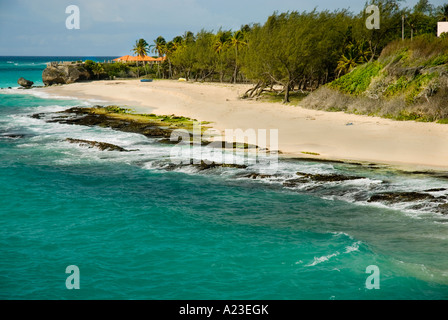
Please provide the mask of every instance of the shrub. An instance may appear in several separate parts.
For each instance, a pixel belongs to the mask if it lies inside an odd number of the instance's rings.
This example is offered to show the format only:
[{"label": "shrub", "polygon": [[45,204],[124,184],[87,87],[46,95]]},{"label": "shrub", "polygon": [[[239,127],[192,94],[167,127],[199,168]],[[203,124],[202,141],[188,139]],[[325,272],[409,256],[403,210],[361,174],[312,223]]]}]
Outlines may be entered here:
[{"label": "shrub", "polygon": [[377,62],[370,62],[355,69],[351,72],[345,75],[334,81],[328,85],[331,88],[336,89],[342,92],[351,94],[358,95],[366,91],[370,84],[373,78],[379,75],[382,65]]}]

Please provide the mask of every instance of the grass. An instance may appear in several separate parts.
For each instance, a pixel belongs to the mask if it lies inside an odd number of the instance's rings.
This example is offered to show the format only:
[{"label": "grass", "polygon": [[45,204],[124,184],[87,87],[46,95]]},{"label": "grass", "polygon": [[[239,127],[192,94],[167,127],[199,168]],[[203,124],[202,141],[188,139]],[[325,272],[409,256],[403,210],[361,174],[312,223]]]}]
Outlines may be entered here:
[{"label": "grass", "polygon": [[441,119],[437,121],[437,123],[442,124],[448,124],[448,118],[443,118],[445,119]]},{"label": "grass", "polygon": [[154,123],[161,126],[174,127],[189,130],[193,130],[194,126],[200,124],[202,132],[210,128],[206,126],[212,122],[205,122],[207,121],[200,122],[197,120],[186,117],[173,115],[140,114],[135,113],[135,110],[126,108],[119,107],[119,106],[112,105],[107,107],[95,106],[89,110],[96,114],[105,114],[121,119],[126,119],[139,122],[143,122]]},{"label": "grass", "polygon": [[434,67],[442,65],[448,64],[448,54],[444,54],[435,57],[429,60],[425,63],[425,67]]},{"label": "grass", "polygon": [[396,81],[389,85],[384,93],[384,96],[389,97],[394,96],[400,93],[404,93],[402,92],[407,89],[409,85],[409,80],[405,78],[407,77],[402,76]]},{"label": "grass", "polygon": [[398,115],[390,114],[385,115],[384,117],[390,119],[398,121],[409,121],[428,122],[432,122],[433,120],[425,115],[419,114],[412,112],[401,111]]},{"label": "grass", "polygon": [[113,105],[105,107],[104,108],[107,112],[121,114],[126,114],[134,112],[134,110],[130,109],[128,109]]},{"label": "grass", "polygon": [[324,86],[305,99],[302,104],[305,107],[328,111],[342,111],[350,113],[378,116],[400,121],[414,121],[448,123],[448,111],[446,103],[448,99],[448,39],[440,39],[430,35],[423,35],[410,40],[392,42],[383,50],[378,60],[361,65],[349,73]]},{"label": "grass", "polygon": [[366,91],[374,77],[378,76],[380,72],[383,67],[379,62],[375,61],[376,62],[370,62],[356,68],[354,70],[330,83],[328,86],[333,89],[336,89],[342,92],[347,93],[354,95],[359,95]]},{"label": "grass", "polygon": [[320,154],[319,153],[309,152],[301,152],[302,154],[311,155],[320,156]]}]

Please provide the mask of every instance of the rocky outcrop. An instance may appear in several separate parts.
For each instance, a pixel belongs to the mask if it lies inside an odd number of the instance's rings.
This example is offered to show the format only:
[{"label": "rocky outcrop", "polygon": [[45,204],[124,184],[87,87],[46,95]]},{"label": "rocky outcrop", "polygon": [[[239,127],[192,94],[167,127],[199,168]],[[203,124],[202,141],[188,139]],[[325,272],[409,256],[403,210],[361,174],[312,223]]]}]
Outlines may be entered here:
[{"label": "rocky outcrop", "polygon": [[90,148],[97,148],[102,151],[111,151],[128,152],[128,150],[116,145],[103,142],[92,141],[77,139],[67,138],[66,141],[70,143],[76,144]]},{"label": "rocky outcrop", "polygon": [[[161,127],[159,124],[149,121],[141,121],[125,118],[120,118],[116,117],[116,114],[99,114],[95,113],[95,108],[81,108],[75,107],[62,112],[61,116],[52,119],[47,122],[54,122],[66,124],[103,127],[125,132],[129,132],[142,134],[148,137],[159,138],[169,138],[173,130],[172,128]],[[73,114],[77,115],[77,117],[72,117],[68,118],[64,113]],[[38,118],[43,117],[43,114],[36,114],[31,117]]]},{"label": "rocky outcrop", "polygon": [[[435,196],[428,193],[416,192],[389,192],[387,193],[373,194],[367,202],[381,202],[386,204],[407,203],[417,203],[417,204],[409,208],[414,209],[420,209],[428,204],[436,205],[434,208],[435,212],[442,213],[440,214],[448,215],[448,203],[446,203],[447,197],[445,196]],[[426,190],[433,192],[446,189],[439,188],[441,189],[434,189]],[[424,201],[423,205],[418,203]]]},{"label": "rocky outcrop", "polygon": [[57,84],[68,84],[80,81],[87,80],[91,79],[91,75],[87,69],[82,65],[79,64],[75,65],[53,65],[49,66],[43,71],[42,75],[42,79],[45,85],[49,86]]},{"label": "rocky outcrop", "polygon": [[392,192],[388,193],[374,194],[367,202],[382,202],[393,203],[406,202],[426,200],[433,200],[437,198],[430,194],[421,193],[417,192]]},{"label": "rocky outcrop", "polygon": [[248,173],[250,174],[245,174],[240,177],[245,178],[256,180],[259,179],[268,179],[276,176],[268,174],[254,173]]},{"label": "rocky outcrop", "polygon": [[194,164],[192,165],[200,170],[200,171],[207,170],[219,167],[226,168],[246,169],[247,167],[246,165],[232,164],[221,163],[217,163],[213,162],[209,163],[205,161],[201,160],[201,163],[199,164]]},{"label": "rocky outcrop", "polygon": [[17,82],[21,87],[26,88],[27,88],[27,89],[32,87],[34,83],[35,82],[29,81],[31,80],[26,80],[26,79],[22,77],[20,78],[19,78]]},{"label": "rocky outcrop", "polygon": [[365,179],[364,177],[352,176],[348,176],[336,174],[310,174],[299,172],[295,174],[301,177],[302,177],[303,182],[315,181],[316,182],[340,182],[354,180]]}]

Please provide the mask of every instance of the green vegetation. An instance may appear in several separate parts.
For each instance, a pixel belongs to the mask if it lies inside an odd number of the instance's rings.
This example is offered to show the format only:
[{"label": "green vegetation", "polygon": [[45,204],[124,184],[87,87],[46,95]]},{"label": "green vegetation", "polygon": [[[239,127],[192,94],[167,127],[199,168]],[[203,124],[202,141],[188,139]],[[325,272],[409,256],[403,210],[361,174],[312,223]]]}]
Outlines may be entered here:
[{"label": "green vegetation", "polygon": [[135,112],[133,111],[135,110],[123,108],[118,106],[114,106],[112,105],[104,108],[107,112],[121,114],[127,114]]},{"label": "green vegetation", "polygon": [[365,64],[355,69],[351,72],[345,75],[329,84],[329,88],[337,89],[343,92],[358,95],[364,92],[369,86],[371,82],[374,77],[378,76],[382,68],[382,65],[376,61],[369,63]]},{"label": "green vegetation", "polygon": [[378,60],[356,67],[353,71],[328,84],[303,100],[303,107],[316,108],[329,111],[344,111],[359,114],[364,114],[389,118],[401,121],[407,120],[420,121],[439,121],[443,124],[448,115],[448,38],[438,38],[433,35],[426,34],[409,39],[393,41],[384,48]]},{"label": "green vegetation", "polygon": [[365,5],[376,4],[381,11],[381,29],[368,30],[365,25],[368,15],[363,8],[358,14],[348,10],[274,13],[264,23],[245,25],[237,30],[200,31],[195,34],[189,31],[168,41],[161,35],[149,45],[143,38],[138,40],[131,51],[142,57],[150,52],[167,58],[161,63],[152,65],[134,63],[105,65],[101,68],[97,65],[89,63],[88,68],[99,78],[138,77],[142,74],[152,78],[176,79],[180,77],[195,81],[241,82],[255,84],[242,98],[261,98],[265,101],[278,101],[331,111],[342,111],[386,117],[401,120],[435,121],[448,118],[446,103],[448,96],[448,37],[436,38],[437,21],[448,21],[448,4],[437,7],[430,4],[429,0],[420,0],[412,7],[405,7],[402,0],[369,0]]},{"label": "green vegetation", "polygon": [[[268,91],[274,91],[274,87],[282,86],[283,102],[291,102],[291,92],[313,91],[324,84],[337,80],[345,75],[351,74],[332,85],[344,92],[357,95],[363,93],[385,64],[377,61],[383,49],[390,43],[402,37],[402,16],[406,16],[404,34],[405,39],[413,39],[424,34],[435,34],[437,21],[445,17],[446,6],[434,7],[426,0],[421,0],[412,8],[401,7],[402,0],[371,0],[369,4],[378,5],[381,13],[381,28],[377,30],[369,30],[364,26],[368,15],[363,10],[356,14],[347,10],[323,11],[276,13],[270,16],[264,24],[243,25],[238,31],[220,29],[216,32],[202,30],[196,34],[189,31],[168,41],[160,35],[154,42],[152,52],[167,58],[161,65],[157,65],[156,76],[162,78],[175,78],[182,77],[188,80],[203,81],[251,82],[256,86],[243,96],[249,98],[258,97]],[[447,57],[440,57],[428,63],[434,66],[445,64]],[[356,67],[368,63],[365,69],[355,71]],[[404,57],[395,57],[400,60]]]},{"label": "green vegetation", "polygon": [[137,122],[142,123],[151,123],[163,126],[186,129],[187,130],[193,130],[193,126],[196,124],[200,124],[203,131],[207,130],[209,127],[205,126],[211,122],[200,121],[186,117],[173,115],[140,114],[136,113],[135,114],[135,110],[122,107],[114,105],[104,107],[100,106],[95,106],[91,108],[84,108],[91,114],[106,114],[111,117],[114,117],[118,119],[126,119]]},{"label": "green vegetation", "polygon": [[320,156],[320,154],[319,153],[309,152],[302,152],[302,154],[311,155]]}]

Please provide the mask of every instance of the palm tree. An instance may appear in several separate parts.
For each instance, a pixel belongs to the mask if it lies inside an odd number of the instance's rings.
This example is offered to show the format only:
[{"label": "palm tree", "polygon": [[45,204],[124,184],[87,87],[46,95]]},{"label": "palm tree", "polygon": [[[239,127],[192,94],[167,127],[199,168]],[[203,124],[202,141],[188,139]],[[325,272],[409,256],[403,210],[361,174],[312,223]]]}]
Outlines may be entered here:
[{"label": "palm tree", "polygon": [[182,45],[183,41],[183,40],[182,36],[177,36],[171,41],[173,44],[173,49],[176,50]]},{"label": "palm tree", "polygon": [[172,78],[172,65],[171,60],[172,54],[176,51],[177,47],[177,45],[172,41],[171,41],[167,43],[165,47],[165,51],[169,66],[169,78]]},{"label": "palm tree", "polygon": [[238,66],[238,52],[240,47],[248,44],[244,38],[244,34],[241,30],[237,30],[239,31],[234,32],[230,40],[231,45],[235,48],[235,63],[234,78],[234,82],[235,84],[237,80]]},{"label": "palm tree", "polygon": [[190,31],[186,31],[182,37],[186,44],[190,43],[195,42],[195,38],[194,34]]},{"label": "palm tree", "polygon": [[[154,39],[154,43],[152,51],[157,54],[158,54],[159,57],[161,57],[165,54],[166,48],[166,40],[161,36],[159,36],[155,41]],[[157,64],[158,68],[158,75],[160,78],[160,66],[161,65]]]},{"label": "palm tree", "polygon": [[[150,47],[147,42],[143,39],[139,39],[131,51],[141,58],[143,58],[147,55],[150,48]],[[139,78],[139,69],[137,69],[138,75]],[[145,67],[145,72],[147,76],[147,73],[146,69]],[[137,65],[138,67],[138,63],[137,61]]]},{"label": "palm tree", "polygon": [[360,63],[365,63],[369,61],[372,57],[373,56],[372,52],[369,47],[368,42],[364,40],[357,43],[357,49]]},{"label": "palm tree", "polygon": [[[229,31],[219,31],[217,35],[216,34],[216,39],[214,45],[214,49],[216,53],[220,56],[223,50],[227,48],[232,43],[230,42],[231,36],[231,32]],[[220,74],[220,81],[223,82],[223,77],[224,73],[223,68],[223,64],[222,57],[219,58],[221,67]]]},{"label": "palm tree", "polygon": [[367,62],[372,54],[365,41],[360,42],[349,43],[346,47],[338,63],[336,70],[338,73],[338,77],[351,71],[358,65]]},{"label": "palm tree", "polygon": [[143,58],[143,57],[147,56],[149,48],[149,46],[147,42],[143,39],[139,39],[131,51],[137,55]]},{"label": "palm tree", "polygon": [[163,56],[165,52],[166,40],[161,36],[160,36],[155,40],[154,41],[153,52],[158,54],[159,58]]},{"label": "palm tree", "polygon": [[230,44],[231,35],[230,31],[219,31],[217,35],[216,36],[216,40],[214,44],[214,48],[215,52],[219,54],[221,52]]},{"label": "palm tree", "polygon": [[441,6],[438,13],[438,17],[440,21],[448,21],[448,4],[444,4],[446,5]]}]

